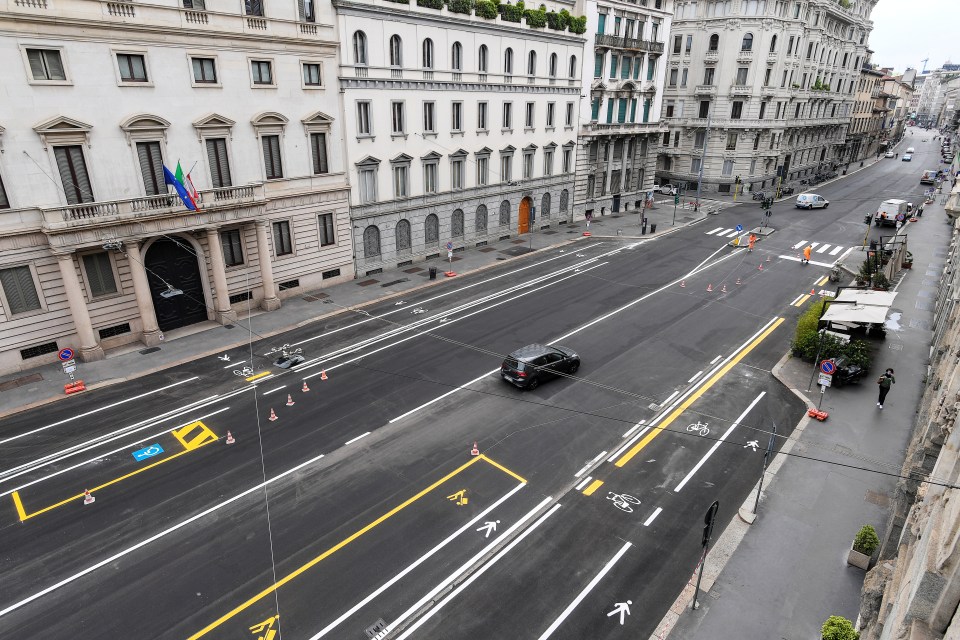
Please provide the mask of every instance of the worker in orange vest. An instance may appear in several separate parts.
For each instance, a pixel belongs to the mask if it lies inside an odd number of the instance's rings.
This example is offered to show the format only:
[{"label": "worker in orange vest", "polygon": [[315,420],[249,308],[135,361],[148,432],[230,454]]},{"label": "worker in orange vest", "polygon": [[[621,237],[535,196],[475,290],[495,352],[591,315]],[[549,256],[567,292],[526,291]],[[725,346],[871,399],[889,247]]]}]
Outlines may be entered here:
[{"label": "worker in orange vest", "polygon": [[749,236],[748,245],[748,252],[752,252],[754,249],[757,238],[757,236],[753,233],[752,232]]},{"label": "worker in orange vest", "polygon": [[812,248],[809,244],[803,250],[804,259],[802,262],[809,264]]}]

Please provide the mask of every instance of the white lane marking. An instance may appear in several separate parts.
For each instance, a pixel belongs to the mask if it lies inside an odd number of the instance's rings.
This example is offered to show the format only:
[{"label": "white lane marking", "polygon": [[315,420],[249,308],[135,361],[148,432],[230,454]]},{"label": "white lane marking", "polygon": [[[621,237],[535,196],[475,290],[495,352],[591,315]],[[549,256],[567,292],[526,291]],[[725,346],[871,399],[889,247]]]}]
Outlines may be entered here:
[{"label": "white lane marking", "polygon": [[716,356],[713,360],[711,360],[709,364],[712,365],[714,364],[723,357],[721,353],[720,355]]},{"label": "white lane marking", "polygon": [[390,420],[387,424],[391,424],[400,420],[455,393],[472,384],[500,370],[499,367],[471,380],[458,387],[433,399]]},{"label": "white lane marking", "polygon": [[807,242],[806,240],[802,240],[802,241],[794,245],[793,245],[792,249],[798,249],[805,245]]},{"label": "white lane marking", "polygon": [[522,482],[487,508],[399,573],[382,585],[316,634],[309,640],[318,640],[331,631],[394,584],[466,531],[525,486],[527,484]]},{"label": "white lane marking", "polygon": [[643,526],[648,527],[656,518],[662,511],[663,508],[657,507],[653,513],[643,522]]},{"label": "white lane marking", "polygon": [[575,486],[575,490],[580,491],[592,480],[592,476],[586,476],[579,484]]},{"label": "white lane marking", "polygon": [[824,244],[816,249],[816,253],[820,254],[825,252],[831,245],[829,244]]},{"label": "white lane marking", "polygon": [[586,597],[600,581],[613,567],[632,545],[627,541],[613,557],[578,595],[564,610],[560,615],[543,633],[538,640],[545,640],[550,637],[570,614]]},{"label": "white lane marking", "polygon": [[75,420],[81,419],[105,410],[155,394],[180,385],[199,379],[199,376],[195,376],[188,379],[178,382],[126,399],[112,403],[84,413],[75,415],[57,422],[17,435],[0,440],[0,445],[58,426],[62,425]]},{"label": "white lane marking", "polygon": [[242,360],[227,365],[222,368],[227,369],[233,368],[241,364],[243,364],[247,362],[247,360]]},{"label": "white lane marking", "polygon": [[622,454],[645,434],[650,430],[650,426],[646,426],[638,432],[626,442],[607,459],[608,462],[612,463],[619,458]]},{"label": "white lane marking", "polygon": [[688,384],[691,383],[699,377],[703,372],[702,369],[695,374],[688,380]]},{"label": "white lane marking", "polygon": [[0,618],[100,568],[110,564],[125,556],[198,520],[261,489],[266,486],[296,472],[321,459],[324,455],[320,454],[268,480],[253,486],[237,495],[213,506],[134,545],[112,555],[20,601],[0,610]]},{"label": "white lane marking", "polygon": [[371,434],[370,433],[369,431],[356,437],[344,443],[346,445],[344,446],[349,445]]},{"label": "white lane marking", "polygon": [[721,228],[723,227],[719,227],[707,232],[704,233],[707,235],[712,235],[717,234],[725,229]]},{"label": "white lane marking", "polygon": [[0,498],[31,486],[91,463],[99,461],[109,456],[120,452],[129,451],[135,447],[145,443],[147,441],[169,434],[172,430],[187,426],[198,420],[203,420],[211,417],[228,410],[229,406],[198,417],[194,419],[164,430],[152,435],[146,436],[133,443],[129,443],[124,446],[98,455],[94,457],[67,467],[58,470],[45,476],[33,480],[8,490],[0,494]]},{"label": "white lane marking", "polygon": [[674,489],[678,493],[727,438],[759,401],[764,397],[766,392],[761,392],[750,404],[737,419],[727,430],[714,444],[711,448]]},{"label": "white lane marking", "polygon": [[263,392],[262,395],[267,395],[286,388],[286,385],[282,385],[282,386],[266,391]]},{"label": "white lane marking", "polygon": [[[518,544],[535,530],[560,508],[560,504],[556,504],[538,520],[516,537],[511,542],[441,601],[432,607],[426,614],[422,616],[396,640],[404,640],[408,637],[461,592],[501,559]],[[388,625],[384,631],[388,633],[396,627],[401,622],[417,611],[468,569],[515,530],[519,525],[527,520],[552,498],[547,498],[536,508],[527,514],[519,521],[456,571],[442,583],[436,587],[416,604],[399,617],[394,623]]]},{"label": "white lane marking", "polygon": [[810,245],[812,250],[817,248],[818,247],[820,243],[818,242],[811,242]]},{"label": "white lane marking", "polygon": [[276,377],[272,372],[268,375],[257,379],[253,381],[249,381],[255,388],[264,382],[272,379]]},{"label": "white lane marking", "polygon": [[736,236],[741,233],[735,229],[734,229],[725,235],[725,237],[731,238]]},{"label": "white lane marking", "polygon": [[[836,263],[829,263],[810,260],[808,264],[815,265],[825,267],[832,267]],[[800,262],[801,259],[794,256],[784,255],[780,255],[778,258],[791,261]]]},{"label": "white lane marking", "polygon": [[588,468],[596,463],[602,457],[607,454],[607,451],[603,451],[593,459],[585,464],[584,467],[579,470],[575,475],[575,477],[580,477]]},{"label": "white lane marking", "polygon": [[675,397],[679,394],[679,391],[674,391],[671,395],[666,398],[663,402],[657,404],[664,405],[668,403]]},{"label": "white lane marking", "polygon": [[830,251],[830,255],[833,256],[837,255],[839,252],[843,250],[843,246],[842,246],[837,245],[834,249]]},{"label": "white lane marking", "polygon": [[788,304],[792,306],[799,302],[804,296],[809,294],[800,294]]},{"label": "white lane marking", "polygon": [[642,420],[634,425],[620,437],[626,438],[638,428],[644,424],[647,420]]}]

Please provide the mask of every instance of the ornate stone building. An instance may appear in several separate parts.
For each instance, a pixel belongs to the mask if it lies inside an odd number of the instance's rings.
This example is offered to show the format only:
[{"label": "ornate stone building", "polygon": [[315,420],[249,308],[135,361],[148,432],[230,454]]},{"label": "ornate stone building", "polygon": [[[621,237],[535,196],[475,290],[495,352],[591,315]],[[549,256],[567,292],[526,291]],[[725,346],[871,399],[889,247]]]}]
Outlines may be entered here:
[{"label": "ornate stone building", "polygon": [[[299,4],[227,3],[220,0],[162,0],[149,4],[60,0],[7,3],[0,14],[0,57],[4,64],[4,102],[0,114],[0,373],[56,360],[58,348],[72,347],[82,359],[99,359],[105,349],[134,341],[153,346],[176,329],[209,321],[227,323],[257,307],[276,309],[283,298],[354,277],[336,71],[337,51],[332,10],[304,0]],[[179,162],[199,190],[199,211],[189,211],[165,184],[163,167],[175,170]]]},{"label": "ornate stone building", "polygon": [[844,144],[860,68],[866,57],[867,40],[872,26],[869,17],[876,0],[804,0],[736,0],[700,2],[692,1],[677,2],[667,60],[668,77],[664,94],[664,122],[670,127],[660,142],[657,175],[661,182],[685,182],[695,188],[702,170],[702,193],[731,192],[738,175],[745,185],[757,189],[773,186],[779,173],[789,183],[846,161]]}]

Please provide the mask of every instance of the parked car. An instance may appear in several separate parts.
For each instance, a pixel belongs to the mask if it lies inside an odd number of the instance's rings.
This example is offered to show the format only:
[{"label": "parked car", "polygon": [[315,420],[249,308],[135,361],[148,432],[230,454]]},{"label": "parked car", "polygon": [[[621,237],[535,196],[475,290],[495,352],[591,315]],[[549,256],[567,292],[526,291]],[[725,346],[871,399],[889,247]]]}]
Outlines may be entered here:
[{"label": "parked car", "polygon": [[912,161],[912,153],[906,153],[902,156],[901,161],[905,162],[909,162]]},{"label": "parked car", "polygon": [[796,207],[799,208],[811,209],[816,208],[827,208],[829,205],[829,201],[817,194],[804,193],[798,196],[796,202]]},{"label": "parked car", "polygon": [[678,195],[678,188],[672,184],[666,183],[668,184],[662,184],[655,189],[661,194],[670,195]]},{"label": "parked car", "polygon": [[885,158],[894,158],[895,156],[894,152],[892,151],[887,151],[884,155]]},{"label": "parked car", "polygon": [[305,361],[305,356],[298,354],[285,354],[275,361],[274,365],[282,369],[288,369]]},{"label": "parked car", "polygon": [[542,382],[557,376],[562,373],[573,374],[578,370],[581,361],[579,355],[571,349],[560,346],[549,346],[535,343],[524,347],[513,352],[504,360],[501,366],[501,377],[506,381],[521,389],[534,389]]}]

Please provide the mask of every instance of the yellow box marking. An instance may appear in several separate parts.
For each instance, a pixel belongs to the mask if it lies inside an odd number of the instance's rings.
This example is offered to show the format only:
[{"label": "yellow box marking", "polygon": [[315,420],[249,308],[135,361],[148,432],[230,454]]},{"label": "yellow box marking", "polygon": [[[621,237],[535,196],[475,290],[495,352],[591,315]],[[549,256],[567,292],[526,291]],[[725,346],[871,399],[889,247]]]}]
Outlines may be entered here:
[{"label": "yellow box marking", "polygon": [[[197,421],[181,428],[170,431],[183,446],[187,451],[195,449],[217,439],[217,437],[202,421]],[[190,436],[191,432],[198,432],[191,437]]]},{"label": "yellow box marking", "polygon": [[658,435],[664,430],[720,379],[784,322],[785,318],[779,318],[753,341],[739,352],[734,358],[680,405],[662,422],[651,430],[648,434],[626,453],[614,464],[618,467],[622,467],[628,462]]},{"label": "yellow box marking", "polygon": [[270,375],[271,375],[271,371],[265,371],[258,374],[245,378],[246,381],[251,382],[263,377]]},{"label": "yellow box marking", "polygon": [[[215,435],[213,440],[206,440],[192,448],[177,453],[147,465],[129,473],[89,489],[90,492],[93,493],[177,458],[207,444],[217,440]],[[84,497],[83,493],[78,494],[29,514],[26,513],[21,502],[18,491],[12,494],[21,522],[57,508]]]},{"label": "yellow box marking", "polygon": [[[492,462],[488,457],[482,455],[474,458],[469,461],[382,515],[328,549],[231,610],[188,638],[187,640],[196,640],[204,636],[224,623],[293,580],[297,577],[348,545],[401,511],[430,493],[480,460],[487,462],[498,469],[505,470],[501,466]],[[512,473],[506,472],[513,477],[519,477]]]},{"label": "yellow box marking", "polygon": [[526,484],[527,482],[524,478],[513,472],[505,467],[481,454],[480,458],[484,458],[485,461],[495,467],[518,480],[520,482]]},{"label": "yellow box marking", "polygon": [[598,488],[605,483],[601,480],[594,480],[583,492],[584,495],[589,496],[593,494]]}]

